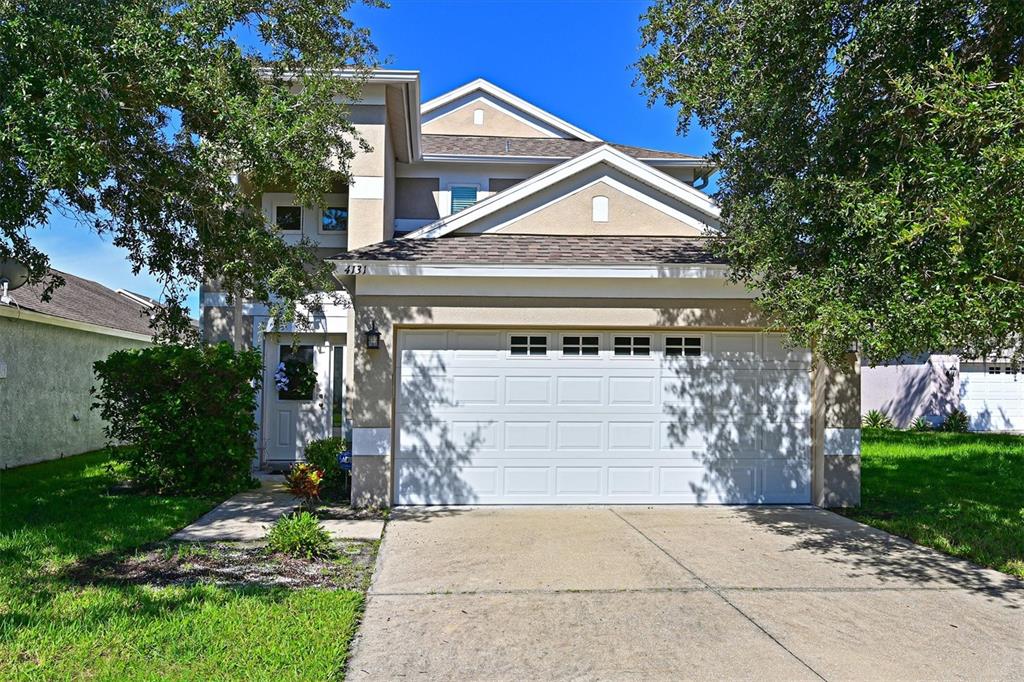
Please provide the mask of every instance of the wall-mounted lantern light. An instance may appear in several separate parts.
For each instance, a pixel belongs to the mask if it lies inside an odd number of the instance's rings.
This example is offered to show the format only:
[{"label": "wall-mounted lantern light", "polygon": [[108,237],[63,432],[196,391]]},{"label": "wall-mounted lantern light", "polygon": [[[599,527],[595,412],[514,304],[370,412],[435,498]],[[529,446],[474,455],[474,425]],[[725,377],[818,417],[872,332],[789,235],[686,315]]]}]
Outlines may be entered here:
[{"label": "wall-mounted lantern light", "polygon": [[365,340],[366,348],[372,350],[379,349],[380,345],[381,335],[375,324],[371,328],[365,331]]}]

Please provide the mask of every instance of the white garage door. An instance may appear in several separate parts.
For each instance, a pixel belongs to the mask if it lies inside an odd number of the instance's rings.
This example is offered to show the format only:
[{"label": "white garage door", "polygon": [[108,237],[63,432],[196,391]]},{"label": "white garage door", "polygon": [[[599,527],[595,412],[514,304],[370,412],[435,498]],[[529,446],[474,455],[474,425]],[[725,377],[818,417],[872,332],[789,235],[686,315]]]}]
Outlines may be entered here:
[{"label": "white garage door", "polygon": [[634,503],[804,503],[810,502],[809,352],[783,348],[780,336],[755,333],[713,333],[553,330],[548,331],[410,330],[400,333],[400,379],[396,414],[399,432],[395,466],[395,502],[401,504]]},{"label": "white garage door", "polygon": [[961,406],[970,418],[970,429],[976,431],[1024,431],[1024,373],[1014,371],[1008,363],[962,363],[960,381]]}]

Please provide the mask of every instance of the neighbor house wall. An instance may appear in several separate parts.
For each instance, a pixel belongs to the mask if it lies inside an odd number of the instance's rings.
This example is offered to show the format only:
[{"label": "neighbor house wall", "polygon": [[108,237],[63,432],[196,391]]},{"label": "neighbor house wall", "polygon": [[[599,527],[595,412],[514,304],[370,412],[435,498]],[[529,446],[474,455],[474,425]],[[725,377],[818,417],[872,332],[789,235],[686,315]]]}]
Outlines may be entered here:
[{"label": "neighbor house wall", "polygon": [[6,378],[0,378],[0,464],[4,468],[73,455],[101,448],[105,445],[104,424],[97,412],[90,409],[93,398],[89,391],[96,383],[92,364],[119,349],[148,347],[149,342],[0,316],[0,361],[6,365]]},{"label": "neighbor house wall", "polygon": [[862,398],[861,413],[878,410],[889,416],[898,428],[907,428],[920,416],[935,424],[941,423],[947,415],[959,406],[959,361],[956,355],[932,355],[923,357],[908,358],[873,367],[864,362],[861,371]]}]

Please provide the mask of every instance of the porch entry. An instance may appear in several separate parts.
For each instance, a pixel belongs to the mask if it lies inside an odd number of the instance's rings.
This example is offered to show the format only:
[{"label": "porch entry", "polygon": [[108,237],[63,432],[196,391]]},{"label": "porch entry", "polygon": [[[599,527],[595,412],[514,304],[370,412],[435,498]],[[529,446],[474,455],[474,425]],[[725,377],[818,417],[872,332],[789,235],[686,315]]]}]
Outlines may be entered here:
[{"label": "porch entry", "polygon": [[333,435],[342,435],[346,432],[345,395],[345,334],[300,333],[296,334],[268,334],[265,343],[263,395],[263,464],[265,468],[284,468],[303,459],[305,446],[311,441]]}]

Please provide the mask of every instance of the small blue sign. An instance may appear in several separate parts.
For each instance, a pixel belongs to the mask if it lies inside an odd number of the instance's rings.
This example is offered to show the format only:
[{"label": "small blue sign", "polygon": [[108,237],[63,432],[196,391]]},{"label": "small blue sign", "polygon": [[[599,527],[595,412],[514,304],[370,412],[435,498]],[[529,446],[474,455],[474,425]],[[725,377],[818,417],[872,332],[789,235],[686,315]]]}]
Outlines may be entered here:
[{"label": "small blue sign", "polygon": [[347,450],[338,454],[338,462],[341,469],[344,470],[351,471],[352,467],[352,455],[351,450]]}]

